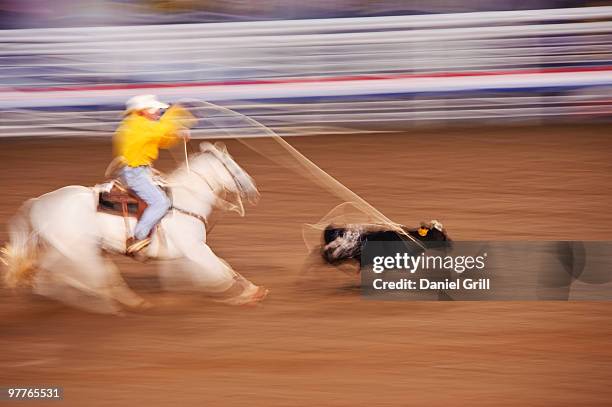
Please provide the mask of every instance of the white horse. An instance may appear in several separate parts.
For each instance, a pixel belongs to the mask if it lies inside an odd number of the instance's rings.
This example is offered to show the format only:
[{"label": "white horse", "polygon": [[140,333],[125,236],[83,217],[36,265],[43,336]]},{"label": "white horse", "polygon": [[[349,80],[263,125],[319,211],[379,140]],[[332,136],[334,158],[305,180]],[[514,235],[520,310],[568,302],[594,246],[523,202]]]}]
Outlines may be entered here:
[{"label": "white horse", "polygon": [[[115,266],[104,254],[108,252],[125,253],[126,234],[133,230],[136,220],[97,211],[99,189],[81,186],[67,186],[28,201],[9,226],[10,242],[3,249],[3,260],[6,265],[5,281],[14,287],[28,281],[37,293],[100,312],[119,313],[123,306],[130,308],[144,307],[147,303],[127,286]],[[222,202],[228,210],[228,202],[223,200],[223,193],[235,194],[255,203],[259,195],[254,181],[232,158],[223,147],[201,143],[201,152],[192,156],[187,164],[181,166],[168,176],[168,184],[171,192],[173,207],[159,224],[145,253],[148,258],[162,260],[160,278],[174,289],[187,287],[212,293],[222,301],[235,305],[256,303],[264,298],[268,291],[255,285],[236,272],[224,261],[216,255],[206,243],[207,233],[205,221]],[[66,295],[67,289],[88,295],[90,301],[72,300]],[[240,197],[233,209],[244,215]],[[58,292],[58,284],[64,286]]]}]

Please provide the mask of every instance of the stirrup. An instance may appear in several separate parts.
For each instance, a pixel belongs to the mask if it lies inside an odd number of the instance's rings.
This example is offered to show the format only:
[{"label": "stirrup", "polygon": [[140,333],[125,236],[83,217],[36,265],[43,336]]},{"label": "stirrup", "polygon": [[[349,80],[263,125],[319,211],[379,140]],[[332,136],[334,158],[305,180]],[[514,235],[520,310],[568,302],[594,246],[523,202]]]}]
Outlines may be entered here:
[{"label": "stirrup", "polygon": [[150,237],[140,240],[133,237],[129,237],[126,242],[126,254],[130,256],[134,256],[149,245],[152,242]]}]

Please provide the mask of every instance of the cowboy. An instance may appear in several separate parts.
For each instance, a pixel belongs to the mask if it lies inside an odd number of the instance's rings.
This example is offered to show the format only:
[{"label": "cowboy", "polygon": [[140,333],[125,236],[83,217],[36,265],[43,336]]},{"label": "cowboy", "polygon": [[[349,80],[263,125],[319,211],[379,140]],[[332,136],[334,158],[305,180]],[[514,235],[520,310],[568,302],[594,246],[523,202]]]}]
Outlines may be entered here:
[{"label": "cowboy", "polygon": [[[153,95],[138,95],[127,100],[125,116],[117,131],[113,140],[115,156],[119,158],[123,166],[120,172],[121,179],[132,191],[148,204],[145,210],[135,226],[133,237],[128,238],[126,244],[126,254],[133,255],[148,246],[151,241],[151,233],[153,229],[171,207],[171,201],[161,188],[154,183],[152,176],[152,162],[157,159],[160,148],[166,149],[172,147],[180,138],[189,139],[189,128],[194,124],[195,119],[189,112],[179,105],[171,106],[161,102]],[[164,114],[160,113],[167,108]]]}]

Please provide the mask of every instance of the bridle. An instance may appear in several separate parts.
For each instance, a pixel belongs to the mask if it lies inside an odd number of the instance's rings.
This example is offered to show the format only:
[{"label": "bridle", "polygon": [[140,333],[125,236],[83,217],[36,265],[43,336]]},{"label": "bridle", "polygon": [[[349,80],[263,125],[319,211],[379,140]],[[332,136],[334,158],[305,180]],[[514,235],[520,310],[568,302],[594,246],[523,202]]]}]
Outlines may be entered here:
[{"label": "bridle", "polygon": [[[221,183],[219,188],[214,186],[207,176],[204,175],[194,169],[191,169],[187,163],[187,170],[189,174],[194,174],[197,176],[207,184],[211,191],[214,195],[219,196],[222,190],[226,189]],[[208,153],[212,155],[216,159],[223,164],[222,161],[215,154],[208,150],[207,150],[200,153],[201,156]],[[233,177],[235,183],[235,180],[232,173],[228,169],[228,173]]]},{"label": "bridle", "polygon": [[[232,179],[238,191],[237,193],[242,197],[247,194],[242,184],[224,159],[220,157],[217,151],[206,150],[201,152],[201,155],[209,154],[219,162],[225,169]],[[222,184],[216,188],[213,184],[209,179],[209,178],[199,172],[194,170],[188,169],[189,172],[192,172],[205,182],[213,193],[217,198],[223,200],[220,195],[223,191],[227,192],[231,192]]]},{"label": "bridle", "polygon": [[[221,197],[224,191],[228,192],[227,188],[221,183],[213,183],[207,176],[192,168],[190,168],[187,156],[186,167],[189,174],[193,174],[206,183],[215,197],[220,201],[230,206],[236,206]],[[210,149],[208,149],[201,152],[200,155],[209,154],[220,163],[231,177],[237,188],[241,192],[237,192],[242,195],[244,190],[241,184],[223,159],[219,156],[217,152]],[[201,221],[209,232],[215,224],[210,225],[205,217],[197,213],[180,208],[173,205],[173,209],[184,214],[195,218]],[[194,191],[193,189],[186,185],[181,186],[185,188]],[[244,212],[241,204],[241,212]]]}]

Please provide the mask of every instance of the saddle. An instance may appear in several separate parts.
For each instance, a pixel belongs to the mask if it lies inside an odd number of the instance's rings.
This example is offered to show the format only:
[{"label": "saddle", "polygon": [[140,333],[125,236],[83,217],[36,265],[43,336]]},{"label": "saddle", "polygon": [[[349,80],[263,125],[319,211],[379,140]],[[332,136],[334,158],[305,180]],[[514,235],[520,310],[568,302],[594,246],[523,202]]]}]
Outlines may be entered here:
[{"label": "saddle", "polygon": [[[100,212],[126,217],[135,217],[139,220],[148,204],[135,193],[125,186],[119,180],[115,180],[107,184],[106,189],[100,189],[97,210]],[[168,195],[169,191],[168,188],[162,185],[157,185]]]},{"label": "saddle", "polygon": [[121,184],[119,181],[116,180],[111,183],[110,189],[100,191],[97,210],[101,212],[122,216],[130,216],[139,219],[148,205],[133,192]]}]

